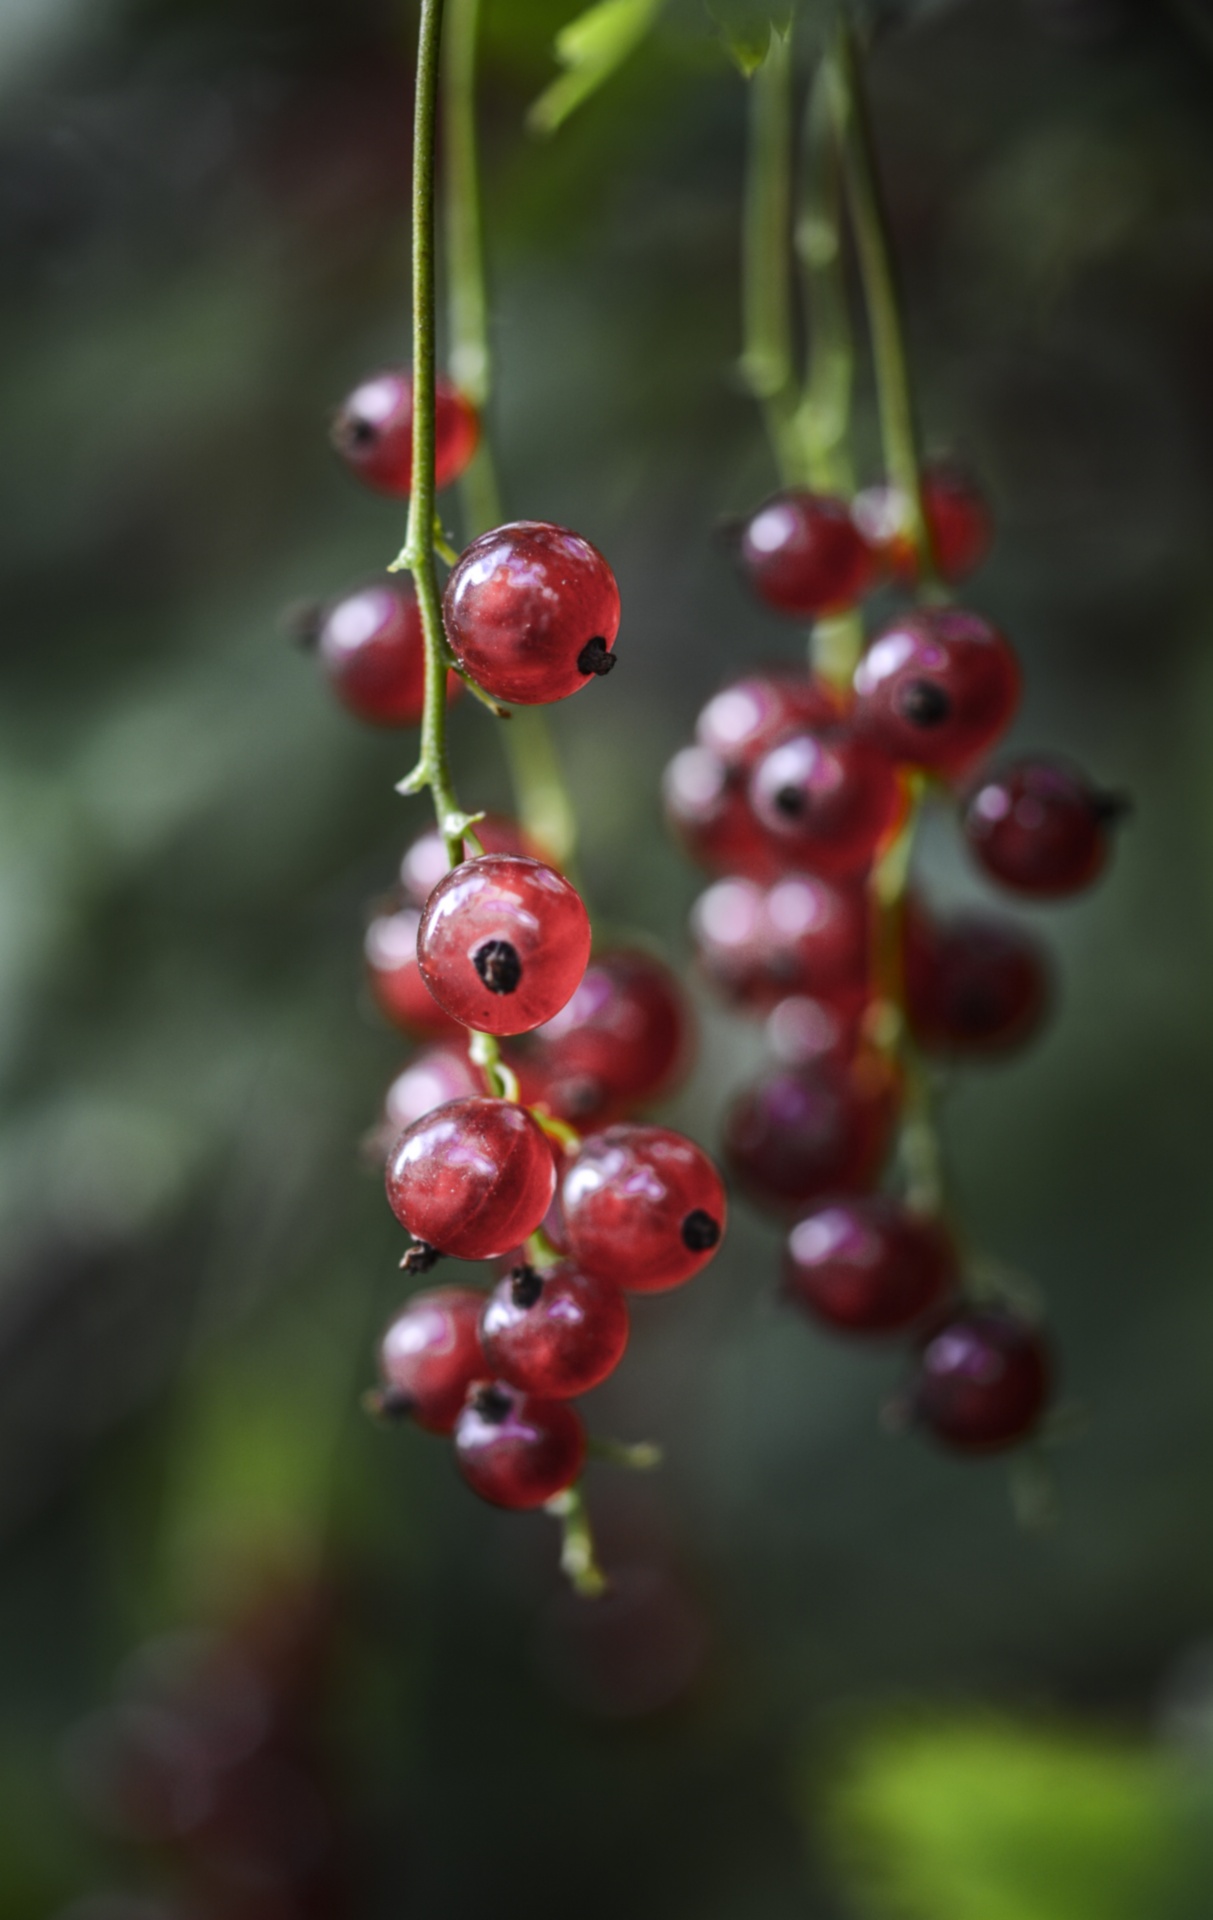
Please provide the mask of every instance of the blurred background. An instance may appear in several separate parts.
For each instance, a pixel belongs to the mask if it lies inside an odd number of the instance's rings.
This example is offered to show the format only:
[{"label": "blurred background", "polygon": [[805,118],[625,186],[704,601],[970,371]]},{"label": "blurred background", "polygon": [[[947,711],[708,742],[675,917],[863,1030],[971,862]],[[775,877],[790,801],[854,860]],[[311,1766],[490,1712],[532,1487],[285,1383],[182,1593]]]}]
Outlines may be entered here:
[{"label": "blurred background", "polygon": [[[402,0],[8,0],[0,4],[0,1069],[0,1914],[7,1920],[293,1920],[477,1914],[730,1920],[1200,1920],[1213,1910],[1213,1393],[1213,1181],[1213,15],[1196,1],[955,0],[891,26],[870,74],[930,446],[965,456],[995,501],[999,542],[970,595],[1014,637],[1028,676],[1014,743],[1067,753],[1136,803],[1108,880],[1076,905],[1029,913],[1060,956],[1059,1016],[1030,1055],[955,1085],[944,1129],[972,1235],[1041,1290],[1085,1432],[1058,1455],[1064,1522],[1043,1537],[1016,1528],[1002,1464],[955,1461],[877,1426],[899,1361],[838,1346],[775,1307],[776,1231],[740,1206],[723,1254],[685,1294],[639,1303],[628,1362],[590,1406],[597,1429],[666,1445],[659,1476],[593,1470],[589,1485],[614,1594],[589,1608],[561,1590],[553,1523],[478,1505],[435,1440],[376,1429],[358,1411],[378,1328],[400,1299],[400,1236],[358,1147],[406,1050],[367,1005],[359,968],[364,912],[427,814],[393,793],[413,745],[343,716],[280,625],[284,604],[356,583],[396,550],[401,512],[349,483],[325,442],[329,409],[366,371],[408,355],[407,199],[413,9]],[[584,875],[599,924],[655,934],[686,970],[685,910],[701,883],[659,829],[659,772],[724,674],[799,649],[796,633],[746,601],[710,531],[773,485],[758,419],[738,383],[738,236],[746,88],[700,24],[675,18],[548,144],[523,130],[570,0],[485,0],[483,114],[498,391],[492,419],[511,512],[573,525],[604,548],[622,583],[621,672],[552,716],[582,822]],[[709,1143],[716,1107],[761,1053],[757,1035],[705,1007],[699,1068],[670,1117]],[[509,805],[494,722],[465,701],[452,721],[464,803]],[[945,822],[925,851],[940,896],[980,893]]]}]

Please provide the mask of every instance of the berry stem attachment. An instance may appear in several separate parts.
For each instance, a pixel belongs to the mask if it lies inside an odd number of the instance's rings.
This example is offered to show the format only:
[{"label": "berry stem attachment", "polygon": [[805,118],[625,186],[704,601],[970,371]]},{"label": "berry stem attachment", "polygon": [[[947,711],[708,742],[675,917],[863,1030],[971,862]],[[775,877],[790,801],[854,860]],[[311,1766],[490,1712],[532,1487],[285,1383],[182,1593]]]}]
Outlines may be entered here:
[{"label": "berry stem attachment", "polygon": [[663,1458],[662,1448],[654,1442],[629,1443],[607,1438],[590,1435],[587,1444],[587,1450],[590,1456],[606,1463],[634,1471],[651,1471],[660,1466]]},{"label": "berry stem attachment", "polygon": [[499,1042],[493,1034],[471,1031],[468,1046],[469,1059],[483,1073],[489,1093],[494,1097],[517,1103],[519,1099],[519,1082],[511,1068],[502,1061]]},{"label": "berry stem attachment", "polygon": [[595,1545],[587,1508],[578,1483],[546,1502],[545,1510],[560,1522],[562,1533],[560,1568],[577,1594],[586,1599],[600,1598],[607,1591],[607,1579],[597,1561]]}]

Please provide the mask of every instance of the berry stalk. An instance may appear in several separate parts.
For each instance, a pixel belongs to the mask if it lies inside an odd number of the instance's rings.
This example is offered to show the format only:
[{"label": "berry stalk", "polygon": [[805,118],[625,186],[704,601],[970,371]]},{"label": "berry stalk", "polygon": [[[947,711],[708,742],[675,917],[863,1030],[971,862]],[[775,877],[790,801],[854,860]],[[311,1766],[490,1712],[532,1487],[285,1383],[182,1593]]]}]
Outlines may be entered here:
[{"label": "berry stalk", "polygon": [[793,426],[796,402],[792,355],[791,279],[787,244],[791,218],[792,34],[772,27],[767,54],[751,78],[748,156],[742,232],[742,287],[743,347],[739,370],[747,389],[762,408],[777,465],[788,483],[802,478],[801,442]]}]

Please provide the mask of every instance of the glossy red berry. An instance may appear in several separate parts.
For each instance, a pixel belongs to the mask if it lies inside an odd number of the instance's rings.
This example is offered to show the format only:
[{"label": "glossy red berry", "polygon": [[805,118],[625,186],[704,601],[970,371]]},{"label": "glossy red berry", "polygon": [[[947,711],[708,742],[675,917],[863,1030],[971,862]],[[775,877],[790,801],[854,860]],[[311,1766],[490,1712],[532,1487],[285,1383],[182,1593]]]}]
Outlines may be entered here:
[{"label": "glossy red berry", "polygon": [[964,809],[964,830],[971,849],[990,876],[1023,895],[1045,898],[1061,897],[1084,889],[1100,875],[1108,856],[1111,827],[1123,811],[1123,803],[1094,789],[1081,773],[1060,761],[1044,758],[1018,761],[983,778]]},{"label": "glossy red berry", "polygon": [[329,685],[340,702],[361,719],[380,726],[410,726],[420,721],[424,698],[425,654],[419,611],[411,581],[390,579],[371,583],[332,602],[320,612],[314,632],[316,651]]},{"label": "glossy red berry", "polygon": [[671,1091],[688,1064],[692,1043],[691,1013],[678,979],[661,961],[643,951],[624,949],[602,954],[592,960],[571,999],[559,1013],[535,1031],[532,1044],[538,1066],[559,1108],[580,1106],[583,1114],[609,1105],[652,1100]]},{"label": "glossy red berry", "polygon": [[465,1053],[442,1047],[433,1047],[421,1052],[393,1080],[384,1099],[384,1118],[392,1133],[392,1138],[437,1107],[455,1100],[480,1095],[483,1083]]},{"label": "glossy red berry", "polygon": [[571,531],[543,522],[515,522],[483,534],[465,549],[449,578],[443,599],[447,638],[460,665],[494,698],[525,705],[556,701],[572,695],[616,663],[612,649],[621,619],[618,587],[608,563],[591,543]]},{"label": "glossy red berry", "polygon": [[885,1195],[833,1198],[793,1225],[785,1246],[784,1287],[787,1298],[827,1325],[843,1332],[877,1334],[899,1332],[911,1326],[946,1296],[957,1280],[958,1262],[952,1239],[939,1221],[913,1212],[902,1203]]},{"label": "glossy red berry", "polygon": [[846,1063],[827,1057],[808,1067],[774,1067],[734,1099],[724,1119],[725,1157],[743,1187],[755,1202],[783,1212],[831,1193],[863,1190],[876,1176],[886,1155],[896,1112],[898,1088],[894,1073],[881,1055],[862,1053]]},{"label": "glossy red berry", "polygon": [[781,612],[803,619],[813,619],[849,609],[873,587],[878,571],[878,559],[857,528],[845,501],[793,489],[773,497],[744,524],[740,550],[743,570],[756,596]]},{"label": "glossy red berry", "polygon": [[390,1323],[379,1345],[379,1369],[383,1387],[379,1406],[388,1415],[408,1415],[429,1432],[451,1433],[472,1381],[484,1378],[488,1370],[479,1337],[486,1295],[471,1288],[447,1287],[420,1292],[412,1297]]},{"label": "glossy red berry", "polygon": [[705,976],[726,997],[746,1008],[764,1010],[795,993],[834,1000],[857,1010],[867,996],[869,984],[869,906],[861,888],[844,888],[808,875],[792,875],[765,889],[744,878],[717,881],[697,900],[690,916],[697,957]]},{"label": "glossy red berry", "polygon": [[711,1160],[687,1137],[666,1128],[624,1123],[587,1138],[564,1177],[561,1190],[564,1224],[571,1257],[580,1268],[630,1291],[655,1292],[675,1287],[692,1277],[714,1256],[726,1226],[726,1203],[723,1183]]},{"label": "glossy red berry", "polygon": [[571,997],[584,975],[590,952],[591,930],[584,904],[572,885],[543,863],[521,856],[488,854],[452,869],[432,892],[422,916],[417,945],[420,972],[432,994],[451,1015],[473,1029],[506,1036],[527,1032],[553,1017]]},{"label": "glossy red berry", "polygon": [[695,729],[697,743],[730,767],[750,767],[763,752],[789,731],[828,726],[840,720],[843,711],[836,693],[824,682],[806,673],[775,666],[728,683],[702,708]]},{"label": "glossy red berry", "polygon": [[378,916],[370,923],[365,937],[364,950],[368,984],[378,1010],[391,1025],[412,1038],[462,1037],[465,1029],[434,999],[421,975],[417,955],[417,937],[422,915],[414,910],[408,909]]},{"label": "glossy red berry", "polygon": [[386,1185],[391,1210],[416,1239],[444,1254],[469,1259],[490,1259],[523,1243],[540,1224],[552,1199],[556,1178],[551,1149],[541,1128],[524,1108],[503,1100],[468,1098],[439,1107],[415,1122],[395,1143],[387,1160]]},{"label": "glossy red berry", "polygon": [[[981,565],[993,544],[994,524],[990,507],[973,476],[955,462],[943,461],[929,464],[922,473],[922,498],[939,577],[953,584],[965,578]],[[907,530],[907,514],[903,496],[893,486],[881,485],[864,489],[854,500],[852,512],[860,531],[895,575],[909,584],[918,576],[916,557]]]},{"label": "glossy red berry", "polygon": [[[434,889],[450,870],[445,841],[438,829],[431,829],[418,836],[407,848],[400,865],[400,883],[409,900],[419,908],[423,908]],[[545,859],[543,851],[513,820],[488,813],[476,823],[474,831],[484,853],[514,854],[534,859]]]},{"label": "glossy red berry", "polygon": [[587,1447],[581,1420],[565,1402],[529,1395],[503,1383],[491,1382],[473,1390],[453,1430],[456,1461],[463,1478],[483,1500],[511,1510],[534,1509],[570,1487],[580,1475]]},{"label": "glossy red berry", "polygon": [[789,1065],[810,1066],[827,1059],[846,1062],[858,1049],[863,1010],[798,994],[781,999],[771,1010],[766,1020],[766,1036],[777,1060]]},{"label": "glossy red berry", "polygon": [[1038,1425],[1049,1399],[1052,1369],[1048,1346],[1039,1329],[1005,1309],[964,1309],[931,1334],[921,1353],[912,1397],[916,1416],[940,1441],[961,1451],[988,1452],[1010,1446],[1028,1437]]},{"label": "glossy red berry", "polygon": [[904,958],[906,1004],[911,1027],[925,1050],[947,1054],[995,1054],[1014,1050],[1032,1039],[1048,1014],[1052,994],[1049,961],[1037,940],[1012,922],[979,914],[964,914],[944,923],[935,923],[914,907],[905,919]]},{"label": "glossy red berry", "polygon": [[769,750],[752,771],[749,790],[752,810],[784,863],[835,879],[854,877],[866,869],[901,817],[904,803],[901,785],[893,763],[883,751],[842,727],[814,732],[800,731]]},{"label": "glossy red berry", "polygon": [[983,618],[959,608],[918,608],[887,629],[872,642],[854,674],[855,700],[852,716],[854,729],[894,759],[955,777],[993,745],[1007,727],[1019,702],[1020,674],[1015,655],[1004,637]]},{"label": "glossy red berry", "polygon": [[774,878],[779,866],[779,856],[751,811],[747,796],[748,777],[744,767],[729,768],[716,754],[703,747],[691,746],[677,752],[666,767],[662,787],[666,818],[672,833],[690,858],[711,870],[726,873],[743,873],[757,879]]},{"label": "glossy red berry", "polygon": [[[334,417],[330,436],[334,447],[352,473],[371,489],[396,496],[407,496],[411,490],[412,462],[413,394],[411,374],[406,370],[390,369],[369,378],[352,391]],[[435,478],[439,490],[449,485],[467,468],[478,446],[480,427],[475,407],[450,381],[438,375],[435,392]]]},{"label": "glossy red berry", "polygon": [[582,1273],[566,1261],[542,1274],[526,1264],[518,1267],[498,1284],[484,1305],[480,1334],[491,1374],[525,1392],[561,1400],[592,1390],[615,1369],[626,1347],[629,1329],[628,1312],[622,1292],[611,1282]]}]

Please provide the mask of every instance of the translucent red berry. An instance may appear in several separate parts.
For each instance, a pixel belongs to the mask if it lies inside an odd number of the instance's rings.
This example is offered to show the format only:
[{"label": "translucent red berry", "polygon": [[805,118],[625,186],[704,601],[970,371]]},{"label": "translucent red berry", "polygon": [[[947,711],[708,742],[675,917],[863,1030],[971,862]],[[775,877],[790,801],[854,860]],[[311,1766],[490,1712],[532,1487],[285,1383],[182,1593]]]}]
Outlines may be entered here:
[{"label": "translucent red berry", "polygon": [[584,1274],[567,1261],[543,1273],[522,1264],[500,1282],[484,1305],[480,1335],[491,1374],[526,1392],[559,1400],[588,1392],[612,1372],[624,1353],[629,1332],[628,1311],[622,1292],[612,1282]]},{"label": "translucent red berry", "polygon": [[877,1176],[887,1152],[897,1106],[898,1087],[894,1073],[881,1055],[863,1052],[847,1063],[828,1057],[806,1067],[774,1067],[734,1099],[724,1118],[725,1158],[749,1196],[758,1203],[783,1211],[832,1193],[862,1190]]},{"label": "translucent red berry", "polygon": [[493,1382],[474,1388],[453,1430],[456,1461],[463,1478],[483,1500],[514,1511],[537,1508],[571,1486],[580,1474],[587,1446],[581,1420],[565,1402],[529,1395],[503,1383]]},{"label": "translucent red berry", "polygon": [[921,1353],[913,1389],[913,1407],[918,1418],[939,1440],[961,1451],[993,1451],[1026,1439],[1038,1425],[1050,1395],[1052,1368],[1047,1343],[1037,1327],[1004,1309],[964,1309],[932,1333]]},{"label": "translucent red berry", "polygon": [[972,850],[989,875],[1015,891],[1034,897],[1060,897],[1079,891],[1097,879],[1108,857],[1111,828],[1124,810],[1124,803],[1093,788],[1081,773],[1056,759],[1021,760],[983,778],[969,799],[964,814],[964,833]]},{"label": "translucent red berry", "polygon": [[783,734],[802,728],[823,727],[839,721],[842,711],[838,697],[826,683],[808,674],[783,667],[772,667],[725,684],[708,702],[699,714],[695,730],[697,743],[729,766],[748,767]]},{"label": "translucent red berry", "polygon": [[582,1269],[634,1292],[657,1292],[676,1286],[693,1277],[714,1255],[726,1226],[726,1203],[723,1183],[711,1160],[689,1138],[666,1128],[624,1123],[587,1139],[563,1178],[561,1194],[564,1223],[571,1258]]},{"label": "translucent red berry", "polygon": [[854,728],[893,759],[955,776],[993,745],[1008,726],[1019,700],[1020,676],[1015,655],[1004,637],[983,618],[959,608],[922,608],[904,617],[874,640],[855,671]]},{"label": "translucent red berry", "polygon": [[479,685],[496,698],[524,705],[550,702],[568,697],[614,666],[613,646],[620,620],[619,592],[611,567],[591,543],[571,531],[543,522],[516,522],[485,533],[465,548],[448,581],[444,597],[445,630],[457,660]]},{"label": "translucent red berry", "polygon": [[859,1042],[862,1009],[795,993],[779,1001],[771,1010],[766,1021],[766,1035],[776,1059],[788,1065],[807,1066],[829,1059],[844,1062],[856,1052]]},{"label": "translucent red berry", "polygon": [[503,1035],[525,1033],[553,1017],[571,997],[583,977],[590,953],[591,930],[584,904],[573,886],[545,864],[522,856],[488,854],[453,868],[431,893],[421,919],[417,947],[421,975],[433,995],[450,1014],[472,1029]]},{"label": "translucent red berry", "polygon": [[[445,840],[437,829],[431,829],[418,836],[407,848],[400,865],[400,883],[409,900],[419,908],[423,908],[432,892],[450,869]],[[513,820],[497,815],[487,814],[476,822],[474,832],[484,853],[516,854],[535,859],[544,859],[544,852]]]},{"label": "translucent red berry", "polygon": [[750,809],[747,792],[748,777],[744,767],[731,768],[712,751],[694,745],[676,752],[664,772],[662,787],[666,818],[672,833],[692,860],[716,872],[747,874],[757,879],[775,877],[780,858]]},{"label": "translucent red berry", "polygon": [[643,951],[624,949],[602,954],[592,960],[571,999],[559,1013],[535,1031],[532,1042],[536,1063],[560,1109],[581,1107],[582,1114],[614,1104],[653,1100],[673,1089],[689,1061],[692,1039],[690,1008],[678,980],[662,962]]},{"label": "translucent red berry", "polygon": [[398,1138],[387,1159],[386,1184],[389,1203],[396,1217],[417,1239],[439,1252],[468,1259],[490,1259],[523,1243],[542,1221],[552,1199],[556,1178],[551,1149],[542,1130],[525,1108],[503,1100],[468,1098],[439,1107],[413,1124]]},{"label": "translucent red berry", "polygon": [[[942,461],[929,464],[922,473],[922,496],[935,562],[940,577],[953,584],[965,578],[981,565],[993,543],[994,523],[990,507],[974,477],[954,461]],[[908,517],[903,496],[892,486],[880,485],[864,489],[855,499],[852,510],[858,528],[893,573],[908,583],[916,579],[918,570],[913,545],[906,530]]]},{"label": "translucent red berry", "polygon": [[462,1036],[465,1029],[434,999],[421,975],[417,954],[417,937],[422,915],[411,909],[377,916],[368,926],[363,949],[371,995],[384,1018],[394,1027],[412,1038],[440,1038]]},{"label": "translucent red berry", "polygon": [[316,652],[329,684],[340,702],[364,721],[383,726],[412,726],[420,720],[424,697],[425,665],[424,643],[415,592],[409,579],[373,582],[335,601],[321,611],[315,631]]},{"label": "translucent red berry", "polygon": [[[369,378],[352,391],[336,414],[331,429],[331,441],[349,470],[373,490],[405,497],[411,492],[413,405],[412,379],[408,370],[390,369]],[[435,393],[435,478],[439,490],[449,485],[466,469],[476,451],[480,430],[476,408],[450,381],[438,375]]]},{"label": "translucent red berry", "polygon": [[812,619],[849,609],[873,587],[878,573],[878,561],[857,527],[845,501],[793,489],[773,497],[748,520],[742,532],[740,552],[744,573],[757,596],[779,611],[803,619]]},{"label": "translucent red berry", "polygon": [[904,810],[902,790],[895,767],[885,752],[842,727],[814,732],[800,731],[770,749],[754,768],[749,789],[752,810],[785,864],[838,879],[856,876],[867,868]]},{"label": "translucent red berry", "polygon": [[979,914],[965,914],[937,924],[916,907],[906,914],[904,944],[905,995],[910,1024],[921,1045],[931,1052],[993,1054],[1012,1050],[1027,1043],[1043,1024],[1052,998],[1049,962],[1039,942],[1012,922]]},{"label": "translucent red berry", "polygon": [[471,1288],[445,1287],[421,1292],[413,1296],[390,1323],[379,1344],[379,1370],[384,1389],[379,1401],[384,1413],[409,1416],[430,1432],[445,1434],[452,1431],[472,1381],[485,1378],[487,1367],[479,1336],[486,1295]]},{"label": "translucent red berry", "polygon": [[784,1266],[784,1287],[787,1298],[827,1325],[844,1332],[880,1334],[898,1332],[912,1325],[949,1293],[957,1279],[957,1256],[950,1236],[939,1221],[911,1211],[902,1203],[883,1194],[830,1200],[796,1223],[787,1237]]},{"label": "translucent red berry", "polygon": [[725,996],[741,1006],[764,1011],[794,993],[836,1000],[858,1009],[869,989],[869,906],[861,888],[841,887],[809,875],[792,875],[765,889],[746,879],[719,880],[700,897],[692,910],[691,923],[698,961],[706,977]]},{"label": "translucent red berry", "polygon": [[421,1052],[393,1080],[384,1099],[384,1116],[393,1137],[436,1108],[455,1100],[479,1095],[482,1089],[481,1079],[465,1053],[450,1048],[434,1047]]}]

